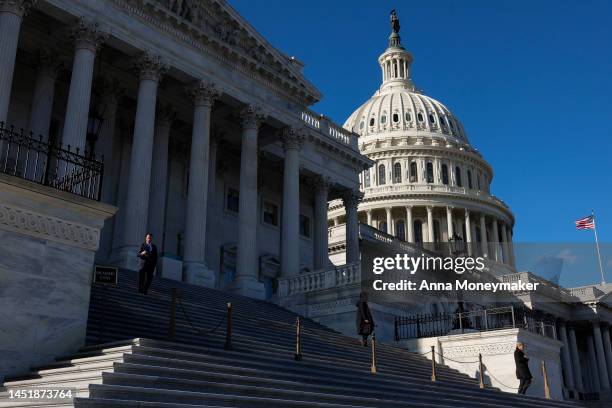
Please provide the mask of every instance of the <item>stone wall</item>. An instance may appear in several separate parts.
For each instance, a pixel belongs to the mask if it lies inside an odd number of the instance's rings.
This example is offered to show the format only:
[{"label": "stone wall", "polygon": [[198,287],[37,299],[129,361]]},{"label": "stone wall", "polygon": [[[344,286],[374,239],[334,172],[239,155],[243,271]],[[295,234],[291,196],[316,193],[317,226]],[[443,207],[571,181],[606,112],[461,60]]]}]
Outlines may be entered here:
[{"label": "stone wall", "polygon": [[50,362],[59,355],[74,352],[84,344],[95,251],[98,247],[101,229],[105,220],[113,215],[116,208],[0,173],[0,318],[5,328],[0,333],[0,380],[5,376],[23,374],[29,367]]}]

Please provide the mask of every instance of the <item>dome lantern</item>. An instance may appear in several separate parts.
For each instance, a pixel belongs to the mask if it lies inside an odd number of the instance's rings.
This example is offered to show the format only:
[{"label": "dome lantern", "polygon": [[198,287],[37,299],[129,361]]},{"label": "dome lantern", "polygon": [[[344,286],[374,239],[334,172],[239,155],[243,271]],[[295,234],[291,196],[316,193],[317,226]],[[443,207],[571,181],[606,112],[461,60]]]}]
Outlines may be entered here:
[{"label": "dome lantern", "polygon": [[396,11],[392,10],[390,15],[391,33],[389,37],[388,47],[378,60],[381,67],[383,83],[380,90],[398,86],[414,90],[414,85],[411,79],[411,65],[413,58],[411,54],[401,45],[401,38],[399,34],[400,26]]}]

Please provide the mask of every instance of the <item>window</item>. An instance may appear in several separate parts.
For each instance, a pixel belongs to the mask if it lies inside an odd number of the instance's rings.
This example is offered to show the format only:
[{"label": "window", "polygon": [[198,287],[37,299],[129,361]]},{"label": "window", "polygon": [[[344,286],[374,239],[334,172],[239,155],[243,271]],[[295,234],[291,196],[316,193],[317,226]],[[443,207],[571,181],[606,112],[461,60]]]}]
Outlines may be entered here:
[{"label": "window", "polygon": [[379,230],[385,233],[387,233],[387,222],[385,221],[381,221],[379,224]]},{"label": "window", "polygon": [[310,238],[311,234],[310,222],[310,218],[308,216],[304,215],[300,215],[300,235],[303,237]]},{"label": "window", "polygon": [[364,125],[364,121],[361,121],[359,127],[359,129],[363,129]]},{"label": "window", "polygon": [[461,170],[459,166],[456,166],[455,169],[455,173],[456,183],[458,187],[462,187]]},{"label": "window", "polygon": [[410,181],[411,183],[415,183],[418,182],[417,167],[417,166],[416,162],[411,162],[410,165]]},{"label": "window", "polygon": [[430,123],[435,123],[435,118],[433,114],[429,114],[429,119]]},{"label": "window", "polygon": [[420,220],[416,220],[413,222],[414,228],[414,235],[415,243],[419,244],[423,242],[422,226],[422,222]]},{"label": "window", "polygon": [[402,220],[398,220],[396,223],[396,227],[395,229],[397,238],[403,241],[407,240],[406,239],[405,222]]},{"label": "window", "polygon": [[470,170],[467,171],[468,184],[468,188],[472,189],[473,187],[472,178],[472,174]]},{"label": "window", "polygon": [[393,167],[393,179],[394,183],[401,183],[401,165],[398,161],[398,163],[395,163]]},{"label": "window", "polygon": [[426,163],[427,183],[432,183],[434,182],[433,165],[431,162]]},{"label": "window", "polygon": [[380,118],[380,120],[381,124],[385,124],[386,122],[386,115],[382,115]]},{"label": "window", "polygon": [[269,225],[278,226],[278,206],[270,202],[264,201],[262,210],[263,214],[263,222]]},{"label": "window", "polygon": [[394,123],[397,123],[399,120],[399,115],[396,113],[394,113],[392,117]]},{"label": "window", "polygon": [[375,120],[373,116],[370,120],[369,124],[370,126],[374,126],[375,122]]},{"label": "window", "polygon": [[453,128],[453,124],[452,120],[449,119],[449,125],[452,130]]},{"label": "window", "polygon": [[411,122],[412,119],[411,116],[410,112],[406,112],[405,115],[405,119],[407,122]]},{"label": "window", "polygon": [[444,185],[448,185],[449,183],[448,167],[446,164],[442,164],[442,182]]},{"label": "window", "polygon": [[239,192],[234,189],[230,188],[227,190],[226,201],[226,210],[237,213],[239,210]]},{"label": "window", "polygon": [[385,168],[386,167],[382,164],[378,166],[378,183],[379,185],[383,185],[386,184],[385,173],[386,172]]},{"label": "window", "polygon": [[423,122],[423,118],[424,120],[422,113],[418,113],[417,116],[417,118],[419,122]]},{"label": "window", "polygon": [[364,187],[370,187],[370,172],[369,170],[365,170],[364,173]]}]

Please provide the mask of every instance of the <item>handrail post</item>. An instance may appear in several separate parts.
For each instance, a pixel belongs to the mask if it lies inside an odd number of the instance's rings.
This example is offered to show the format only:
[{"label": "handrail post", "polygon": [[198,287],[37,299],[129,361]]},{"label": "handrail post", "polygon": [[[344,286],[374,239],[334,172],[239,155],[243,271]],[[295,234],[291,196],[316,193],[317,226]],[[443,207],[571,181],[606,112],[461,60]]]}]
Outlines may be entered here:
[{"label": "handrail post", "polygon": [[232,335],[232,303],[227,303],[226,329],[225,350],[231,350],[232,348],[232,343],[231,339]]},{"label": "handrail post", "polygon": [[547,370],[545,364],[545,363],[542,359],[541,363],[543,379],[544,386],[544,390],[545,398],[547,399],[551,399],[549,383],[548,379]]},{"label": "handrail post", "polygon": [[376,340],[375,333],[372,333],[371,348],[372,353],[371,356],[372,360],[371,365],[371,373],[376,375],[377,371],[377,366],[376,345]]},{"label": "handrail post", "polygon": [[484,373],[482,359],[482,355],[483,354],[479,353],[479,383],[480,389],[484,389],[485,387],[484,377]]},{"label": "handrail post", "polygon": [[432,366],[431,376],[431,380],[432,382],[436,382],[436,367],[435,350],[435,346],[432,345],[431,348],[431,355],[432,361],[431,368]]},{"label": "handrail post", "polygon": [[301,361],[302,359],[301,346],[301,321],[299,316],[298,315],[296,322],[296,348],[294,356],[294,360],[297,361]]},{"label": "handrail post", "polygon": [[170,341],[174,341],[176,334],[176,312],[177,296],[178,296],[176,288],[171,288],[171,298],[170,313],[169,320],[168,337]]}]

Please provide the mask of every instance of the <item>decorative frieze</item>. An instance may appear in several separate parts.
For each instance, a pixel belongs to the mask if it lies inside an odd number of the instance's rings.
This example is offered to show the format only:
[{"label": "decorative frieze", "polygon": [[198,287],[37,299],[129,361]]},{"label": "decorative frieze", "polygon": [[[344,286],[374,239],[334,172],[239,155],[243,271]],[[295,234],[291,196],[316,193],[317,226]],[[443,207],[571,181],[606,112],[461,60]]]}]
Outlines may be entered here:
[{"label": "decorative frieze", "polygon": [[487,355],[499,355],[513,353],[516,346],[516,341],[509,342],[499,342],[484,344],[473,344],[461,346],[443,346],[443,356],[449,358],[466,358],[478,356],[478,354]]}]

